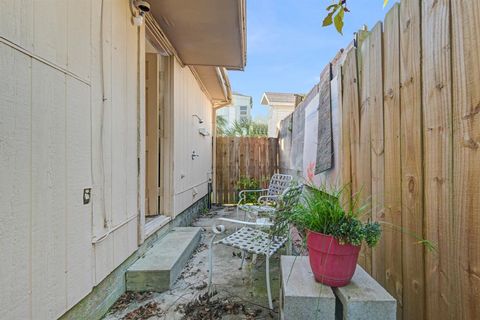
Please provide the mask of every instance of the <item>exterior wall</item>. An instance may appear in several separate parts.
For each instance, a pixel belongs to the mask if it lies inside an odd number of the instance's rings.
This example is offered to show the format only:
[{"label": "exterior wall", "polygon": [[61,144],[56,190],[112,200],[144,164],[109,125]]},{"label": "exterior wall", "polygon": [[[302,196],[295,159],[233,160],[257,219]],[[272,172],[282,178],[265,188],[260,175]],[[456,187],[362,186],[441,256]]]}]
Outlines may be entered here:
[{"label": "exterior wall", "polygon": [[[76,304],[136,250],[140,239],[139,222],[144,213],[145,154],[144,138],[144,28],[133,27],[128,1],[104,0],[103,19],[101,24],[102,1],[0,1],[0,75],[0,213],[0,309],[5,319],[56,319]],[[207,193],[208,174],[211,170],[211,136],[205,137],[198,134],[198,128],[203,125],[211,132],[212,107],[188,68],[181,68],[177,62],[174,66],[174,143],[175,177],[174,213],[178,214]],[[93,188],[90,204],[83,205],[83,188]],[[193,113],[203,118],[205,122],[200,126]],[[192,150],[201,156],[191,161]],[[101,27],[104,41],[101,46]]]},{"label": "exterior wall", "polygon": [[278,135],[279,126],[281,121],[294,111],[295,107],[293,105],[291,106],[273,105],[269,107],[268,130],[268,136],[271,137],[275,137],[275,139]]},{"label": "exterior wall", "polygon": [[[187,208],[193,203],[207,194],[208,190],[208,183],[212,175],[212,145],[213,111],[211,103],[201,89],[189,68],[182,68],[177,61],[174,61],[173,72],[173,100],[174,122],[174,177],[173,181],[174,189],[174,198],[173,217]],[[209,133],[208,137],[199,134],[199,128],[205,128]],[[192,151],[200,156],[192,160]],[[203,121],[202,125],[194,115],[198,115]]]},{"label": "exterior wall", "polygon": [[[222,116],[226,119],[227,123],[227,127],[231,127],[235,121],[239,121],[243,118],[247,119],[251,119],[251,112],[253,104],[252,103],[252,97],[238,94],[232,94],[232,104],[228,106],[221,108],[217,110],[217,116]],[[247,114],[243,117],[240,112],[240,106],[247,106]]]},{"label": "exterior wall", "polygon": [[[137,35],[143,36],[143,31],[131,25],[128,1],[105,1],[103,22],[104,84],[102,84],[102,57],[100,47],[100,23],[101,1],[57,1],[44,1],[0,2],[0,12],[6,15],[0,20],[0,137],[0,178],[2,182],[0,192],[0,270],[0,309],[5,319],[55,319],[77,303],[91,291],[93,287],[122,262],[137,248],[137,123],[138,91]],[[83,205],[83,188],[92,188],[92,202]],[[92,245],[92,240],[103,237],[97,245]],[[105,104],[101,91],[105,86]]]},{"label": "exterior wall", "polygon": [[216,117],[221,116],[225,118],[227,127],[231,127],[236,119],[236,113],[237,115],[236,109],[234,106],[230,105],[231,106],[226,106],[218,109],[216,112]]},{"label": "exterior wall", "polygon": [[146,239],[144,243],[128,258],[95,287],[81,302],[77,304],[61,317],[60,320],[77,320],[82,319],[95,320],[102,319],[105,314],[116,301],[126,290],[125,279],[125,272],[135,261],[143,255],[153,246],[155,242],[163,237],[174,227],[183,227],[191,225],[192,223],[207,206],[207,198],[205,197],[197,201],[174,219],[169,222],[165,227],[159,230]]}]

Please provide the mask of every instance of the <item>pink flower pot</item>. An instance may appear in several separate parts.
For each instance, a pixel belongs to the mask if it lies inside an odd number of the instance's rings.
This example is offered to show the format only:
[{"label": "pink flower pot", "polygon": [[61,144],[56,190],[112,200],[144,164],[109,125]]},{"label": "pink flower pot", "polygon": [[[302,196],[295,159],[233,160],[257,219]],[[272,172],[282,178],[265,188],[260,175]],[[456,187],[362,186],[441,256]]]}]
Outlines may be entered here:
[{"label": "pink flower pot", "polygon": [[314,274],[316,281],[332,287],[339,287],[346,286],[350,281],[355,271],[359,253],[361,247],[348,244],[342,245],[332,236],[312,231],[308,231],[307,236],[307,246],[309,253],[309,257],[311,268]]}]

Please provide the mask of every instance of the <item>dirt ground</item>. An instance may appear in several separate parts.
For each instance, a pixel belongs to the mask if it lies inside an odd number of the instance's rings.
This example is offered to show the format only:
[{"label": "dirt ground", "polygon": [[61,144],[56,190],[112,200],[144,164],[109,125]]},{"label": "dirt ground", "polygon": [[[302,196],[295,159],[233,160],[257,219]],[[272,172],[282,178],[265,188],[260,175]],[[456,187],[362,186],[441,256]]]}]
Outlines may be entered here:
[{"label": "dirt ground", "polygon": [[[119,299],[103,320],[174,319],[278,319],[279,271],[279,254],[274,255],[270,261],[270,272],[274,310],[269,310],[265,280],[265,261],[263,256],[259,256],[253,264],[251,257],[247,257],[243,269],[239,270],[241,259],[240,251],[223,245],[214,245],[214,252],[213,283],[214,293],[210,296],[207,291],[208,275],[208,243],[212,236],[211,227],[217,217],[236,217],[236,209],[232,207],[216,207],[200,216],[193,225],[203,228],[201,242],[171,290],[161,293],[150,292],[142,293],[136,293],[128,292]],[[221,223],[225,225],[227,234],[234,232],[235,224]]]}]

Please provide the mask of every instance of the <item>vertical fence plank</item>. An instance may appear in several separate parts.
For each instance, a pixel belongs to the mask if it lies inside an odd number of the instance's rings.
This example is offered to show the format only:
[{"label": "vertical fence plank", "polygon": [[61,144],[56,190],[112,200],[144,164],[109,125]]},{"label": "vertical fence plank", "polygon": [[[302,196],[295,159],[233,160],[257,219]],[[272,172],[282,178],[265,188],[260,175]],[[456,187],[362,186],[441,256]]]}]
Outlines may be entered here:
[{"label": "vertical fence plank", "polygon": [[[222,174],[223,178],[222,184],[223,190],[223,202],[221,203],[229,203],[228,200],[229,187],[228,180],[229,182],[228,155],[228,138],[224,138],[223,142],[222,153],[222,163],[221,168],[223,172]],[[226,168],[226,170],[224,169],[222,168]]]},{"label": "vertical fence plank", "polygon": [[455,305],[457,294],[451,286],[450,272],[447,261],[454,255],[449,245],[451,237],[448,226],[454,224],[452,212],[452,166],[451,87],[451,69],[449,5],[449,0],[424,0],[422,4],[422,40],[423,118],[424,160],[424,187],[425,237],[439,245],[439,254],[426,253],[425,257],[426,313],[427,319],[456,319]]},{"label": "vertical fence plank", "polygon": [[[370,102],[369,100],[371,129],[371,171],[372,193],[371,197],[372,205],[372,220],[377,221],[384,221],[384,213],[384,121],[383,117],[384,111],[383,101],[382,44],[382,23],[378,22],[372,30],[370,37],[370,53],[368,57],[369,61],[369,82]],[[383,287],[385,284],[385,244],[382,239],[372,251],[372,274]]]},{"label": "vertical fence plank", "polygon": [[[384,67],[383,71],[384,85],[384,112],[385,174],[385,190],[384,199],[385,221],[390,224],[397,226],[402,226],[401,187],[400,126],[400,102],[399,47],[399,5],[397,4],[387,13],[384,24],[383,47]],[[402,319],[402,307],[403,303],[402,286],[402,233],[394,230],[390,227],[383,227],[383,241],[388,251],[385,255],[385,287],[397,300],[397,319]]]},{"label": "vertical fence plank", "polygon": [[480,1],[457,1],[451,1],[452,33],[453,119],[453,168],[454,172],[453,187],[453,207],[455,211],[454,221],[450,226],[453,236],[449,241],[452,246],[453,254],[450,258],[455,267],[456,278],[452,280],[458,295],[456,300],[451,302],[459,305],[457,319],[480,319],[480,313],[480,178],[480,44],[479,40],[480,30]]},{"label": "vertical fence plank", "polygon": [[262,188],[267,187],[270,176],[277,172],[278,166],[277,160],[278,144],[278,139],[274,138],[238,137],[216,137],[216,151],[215,155],[216,159],[215,173],[217,182],[215,188],[215,198],[217,203],[230,204],[238,202],[238,183],[241,177],[246,177],[255,179],[259,181]]},{"label": "vertical fence plank", "polygon": [[[364,216],[364,220],[371,219],[371,199],[372,189],[371,152],[371,121],[370,117],[371,109],[371,101],[373,98],[371,95],[371,88],[369,85],[370,66],[371,60],[369,59],[370,55],[370,48],[371,38],[369,33],[362,42],[359,48],[359,56],[360,104],[359,148],[358,159],[358,167],[359,185],[360,189],[359,192],[361,204],[365,205],[367,214]],[[371,273],[372,269],[372,250],[366,246],[362,246],[360,257],[360,264],[365,268],[367,272]]]},{"label": "vertical fence plank", "polygon": [[[340,95],[340,99],[339,104],[341,108],[341,120],[342,124],[341,129],[341,139],[339,144],[340,148],[339,152],[341,168],[341,180],[340,184],[346,187],[348,191],[341,200],[346,209],[351,207],[351,181],[352,177],[351,172],[350,132],[350,104],[345,104],[344,96]],[[346,81],[351,81],[351,75],[349,74],[345,65],[344,67],[339,67],[340,73],[340,80],[338,84],[340,93],[343,89],[347,84]]]},{"label": "vertical fence plank", "polygon": [[[423,205],[422,148],[422,114],[421,81],[420,4],[420,0],[404,0],[400,7],[400,68],[401,90],[401,133],[402,185],[402,208],[403,212],[402,225],[409,232],[423,236]],[[423,319],[425,313],[424,252],[423,247],[417,243],[413,237],[405,236],[403,240],[402,254],[403,254],[404,293],[403,297],[404,305],[403,313],[404,319]]]},{"label": "vertical fence plank", "polygon": [[[343,89],[342,106],[348,120],[343,120],[343,124],[348,124],[349,132],[349,146],[344,146],[348,151],[350,155],[350,168],[351,176],[350,185],[352,196],[359,192],[360,188],[357,174],[359,169],[358,163],[359,141],[359,91],[358,82],[357,57],[356,48],[353,48],[347,53],[344,65],[342,69],[343,73]],[[349,156],[343,153],[342,158],[345,159]],[[342,182],[347,183],[347,181]]]},{"label": "vertical fence plank", "polygon": [[227,162],[228,170],[228,203],[234,203],[235,201],[235,187],[236,183],[235,178],[235,138],[233,137],[229,139],[228,149],[228,164]]}]

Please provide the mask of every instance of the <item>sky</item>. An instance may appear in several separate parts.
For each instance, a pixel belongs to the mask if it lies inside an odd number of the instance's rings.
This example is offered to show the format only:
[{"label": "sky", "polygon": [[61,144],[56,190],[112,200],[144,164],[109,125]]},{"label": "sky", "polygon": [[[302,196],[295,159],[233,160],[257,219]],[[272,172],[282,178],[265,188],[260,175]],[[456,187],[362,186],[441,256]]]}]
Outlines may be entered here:
[{"label": "sky", "polygon": [[335,56],[339,49],[344,48],[352,41],[354,32],[358,31],[363,25],[367,25],[370,30],[377,22],[382,20],[395,1],[391,0],[387,7],[383,9],[383,0],[348,0],[347,5],[351,12],[345,14],[345,23],[343,35],[337,33],[333,26],[327,27],[322,27],[322,21],[326,14],[326,8],[333,0],[247,0],[247,64],[244,71],[229,71],[229,76],[233,91],[252,96],[253,100],[253,109],[252,114],[254,118],[264,118],[267,114],[267,108],[260,103],[261,97],[264,91],[279,92],[308,93],[313,86],[318,83],[320,73],[328,62]]}]

